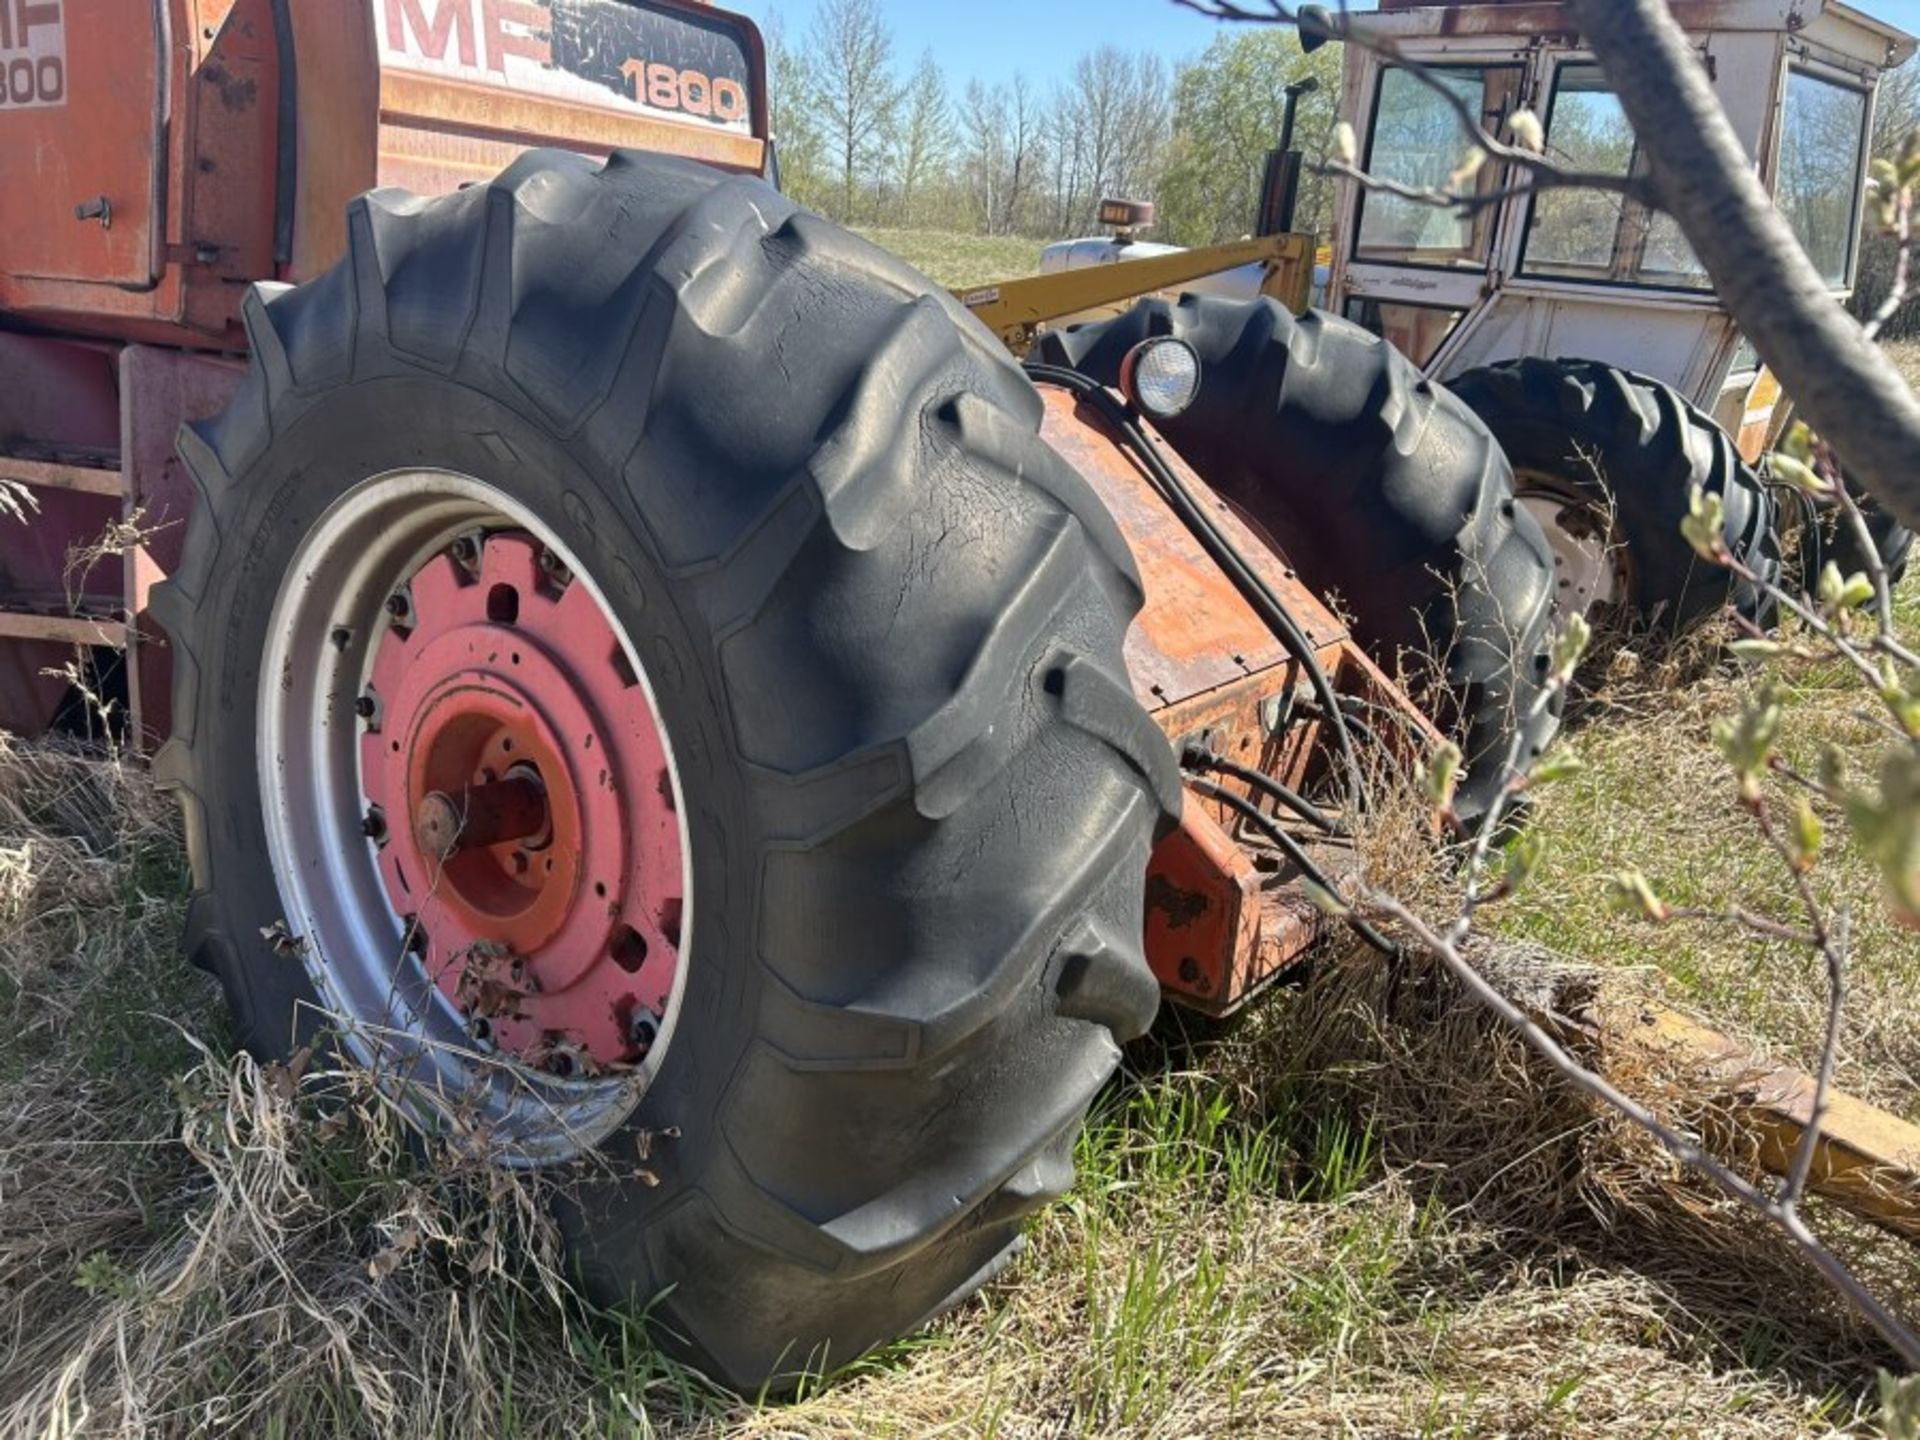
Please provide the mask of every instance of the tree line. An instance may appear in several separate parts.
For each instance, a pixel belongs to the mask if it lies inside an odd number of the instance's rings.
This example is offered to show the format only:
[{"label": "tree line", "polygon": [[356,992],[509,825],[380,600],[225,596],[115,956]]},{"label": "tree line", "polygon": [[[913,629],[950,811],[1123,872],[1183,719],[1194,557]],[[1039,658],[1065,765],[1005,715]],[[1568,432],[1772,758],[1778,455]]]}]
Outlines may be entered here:
[{"label": "tree line", "polygon": [[[803,32],[790,32],[777,18],[769,27],[771,105],[783,184],[801,202],[847,224],[1055,238],[1095,231],[1098,202],[1108,196],[1151,199],[1160,207],[1155,239],[1203,245],[1250,232],[1266,153],[1279,142],[1286,86],[1311,76],[1320,87],[1301,101],[1296,142],[1312,156],[1323,152],[1334,125],[1340,67],[1336,46],[1305,56],[1292,31],[1256,27],[1220,32],[1198,58],[1172,63],[1159,54],[1099,45],[1080,55],[1065,78],[1043,87],[1018,71],[1007,81],[953,83],[932,51],[906,62],[876,0],[823,0]],[[1305,177],[1298,224],[1323,231],[1331,212],[1331,186],[1311,173]]]}]

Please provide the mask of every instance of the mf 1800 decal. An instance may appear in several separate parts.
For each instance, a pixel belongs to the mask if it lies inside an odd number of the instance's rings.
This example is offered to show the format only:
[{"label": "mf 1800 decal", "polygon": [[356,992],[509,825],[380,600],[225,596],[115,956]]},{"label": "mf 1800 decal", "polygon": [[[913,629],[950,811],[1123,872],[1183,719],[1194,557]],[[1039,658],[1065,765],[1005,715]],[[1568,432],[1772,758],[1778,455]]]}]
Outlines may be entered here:
[{"label": "mf 1800 decal", "polygon": [[70,0],[0,0],[0,110],[62,106],[67,98],[65,10]]},{"label": "mf 1800 decal", "polygon": [[631,109],[749,134],[752,127],[752,65],[745,37],[723,20],[625,0],[373,0],[384,59],[389,65],[622,109]]}]

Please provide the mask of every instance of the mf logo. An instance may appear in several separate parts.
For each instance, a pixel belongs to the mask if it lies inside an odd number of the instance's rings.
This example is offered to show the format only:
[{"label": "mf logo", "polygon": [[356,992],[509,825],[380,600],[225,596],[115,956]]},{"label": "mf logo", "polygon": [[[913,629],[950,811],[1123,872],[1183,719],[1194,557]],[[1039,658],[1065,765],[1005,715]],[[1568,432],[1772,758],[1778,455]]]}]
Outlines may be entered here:
[{"label": "mf logo", "polygon": [[67,92],[65,10],[68,0],[0,0],[0,110],[59,106],[66,104]]},{"label": "mf logo", "polygon": [[552,58],[547,36],[552,22],[548,5],[530,0],[384,0],[385,46],[393,51],[436,62],[453,62],[467,69],[483,68],[504,75],[509,57],[517,57],[545,67]]}]

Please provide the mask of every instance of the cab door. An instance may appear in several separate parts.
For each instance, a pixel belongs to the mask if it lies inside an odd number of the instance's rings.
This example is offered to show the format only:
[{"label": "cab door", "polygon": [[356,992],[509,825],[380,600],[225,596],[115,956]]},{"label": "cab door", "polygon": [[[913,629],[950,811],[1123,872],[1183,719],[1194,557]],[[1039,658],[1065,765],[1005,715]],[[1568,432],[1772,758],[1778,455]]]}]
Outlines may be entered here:
[{"label": "cab door", "polygon": [[[1457,107],[1465,108],[1491,133],[1501,134],[1528,94],[1528,51],[1502,50],[1451,52],[1430,61],[1429,80],[1376,57],[1361,66],[1346,101],[1368,117],[1359,164],[1385,187],[1346,187],[1351,197],[1341,228],[1342,242],[1333,294],[1345,316],[1384,336],[1423,367],[1456,339],[1495,284],[1508,208],[1494,198],[1507,180],[1497,165],[1474,165]],[[1422,198],[1451,192],[1487,197],[1466,212]]]}]

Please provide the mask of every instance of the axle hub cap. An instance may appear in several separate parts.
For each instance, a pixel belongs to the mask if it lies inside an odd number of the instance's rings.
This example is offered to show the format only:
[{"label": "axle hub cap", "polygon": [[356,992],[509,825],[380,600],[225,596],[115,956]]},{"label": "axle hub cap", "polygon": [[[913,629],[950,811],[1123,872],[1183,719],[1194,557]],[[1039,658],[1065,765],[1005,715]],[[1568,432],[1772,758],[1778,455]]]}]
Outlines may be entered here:
[{"label": "axle hub cap", "polygon": [[463,538],[416,570],[386,606],[391,623],[377,645],[362,707],[361,770],[381,881],[394,911],[408,924],[408,948],[482,1043],[557,1075],[576,1076],[642,1061],[661,1026],[680,964],[683,887],[681,840],[666,750],[650,702],[598,600],[527,533],[510,532]]}]

